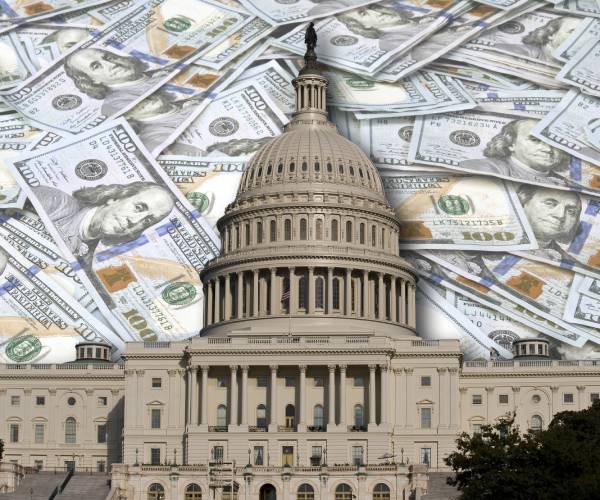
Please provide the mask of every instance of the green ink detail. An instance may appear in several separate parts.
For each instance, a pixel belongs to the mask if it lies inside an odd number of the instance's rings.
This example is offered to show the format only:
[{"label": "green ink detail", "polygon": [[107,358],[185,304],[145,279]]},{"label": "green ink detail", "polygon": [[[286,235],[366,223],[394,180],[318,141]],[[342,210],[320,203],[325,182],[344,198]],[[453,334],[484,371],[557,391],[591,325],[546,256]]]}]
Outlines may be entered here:
[{"label": "green ink detail", "polygon": [[460,196],[454,195],[444,195],[439,198],[438,203],[439,208],[448,214],[453,215],[463,215],[467,213],[470,207],[468,201]]},{"label": "green ink detail", "polygon": [[370,90],[375,86],[375,82],[359,78],[348,78],[346,81],[347,84],[354,89],[361,90]]},{"label": "green ink detail", "polygon": [[190,202],[201,214],[205,214],[208,209],[210,205],[210,201],[208,196],[201,192],[190,192],[186,194],[186,197]]},{"label": "green ink detail", "polygon": [[169,285],[162,291],[162,297],[169,305],[182,306],[188,305],[193,301],[197,294],[196,289],[192,284],[184,282],[177,282]]},{"label": "green ink detail", "polygon": [[179,33],[187,30],[191,27],[192,23],[188,18],[177,16],[178,17],[173,17],[166,20],[164,23],[164,28],[170,31]]},{"label": "green ink detail", "polygon": [[20,336],[10,341],[6,347],[5,352],[9,359],[17,363],[21,363],[28,362],[36,358],[42,349],[42,345],[39,339],[32,335],[23,335],[25,336]]}]

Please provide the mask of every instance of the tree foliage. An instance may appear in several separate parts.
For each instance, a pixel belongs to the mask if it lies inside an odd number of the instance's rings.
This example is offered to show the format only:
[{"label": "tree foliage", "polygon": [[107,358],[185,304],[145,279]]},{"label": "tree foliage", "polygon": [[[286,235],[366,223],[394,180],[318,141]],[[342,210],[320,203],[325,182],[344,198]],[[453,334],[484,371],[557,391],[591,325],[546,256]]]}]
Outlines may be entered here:
[{"label": "tree foliage", "polygon": [[571,498],[582,500],[600,499],[600,401],[596,401],[591,407],[580,411],[569,411],[558,413],[544,432],[522,434],[514,423],[514,415],[491,425],[482,426],[481,433],[475,434],[462,433],[457,440],[457,449],[444,460],[456,474],[447,481],[461,492],[461,500],[549,500]]}]

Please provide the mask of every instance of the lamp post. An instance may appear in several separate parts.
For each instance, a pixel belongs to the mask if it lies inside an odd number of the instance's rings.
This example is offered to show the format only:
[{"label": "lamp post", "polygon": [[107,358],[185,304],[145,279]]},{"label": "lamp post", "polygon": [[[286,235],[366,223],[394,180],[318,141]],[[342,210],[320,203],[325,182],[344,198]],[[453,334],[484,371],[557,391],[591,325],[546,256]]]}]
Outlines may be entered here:
[{"label": "lamp post", "polygon": [[251,449],[249,446],[248,451],[248,465],[251,465]]},{"label": "lamp post", "polygon": [[177,453],[177,449],[175,447],[174,450],[174,461],[173,465],[177,465],[177,461],[176,457]]},{"label": "lamp post", "polygon": [[136,457],[135,461],[134,466],[139,466],[138,460],[138,456],[139,450],[140,449],[136,448],[135,453],[136,453]]},{"label": "lamp post", "polygon": [[404,465],[404,460],[403,456],[404,452],[403,446],[401,449],[401,464]]}]

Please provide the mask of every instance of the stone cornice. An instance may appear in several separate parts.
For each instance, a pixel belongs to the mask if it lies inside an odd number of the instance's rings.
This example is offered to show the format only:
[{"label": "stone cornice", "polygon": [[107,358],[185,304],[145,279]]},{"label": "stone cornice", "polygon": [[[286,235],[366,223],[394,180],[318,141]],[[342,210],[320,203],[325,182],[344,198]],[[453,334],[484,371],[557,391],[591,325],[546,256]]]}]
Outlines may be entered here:
[{"label": "stone cornice", "polygon": [[564,370],[560,371],[541,371],[505,372],[494,372],[492,368],[486,371],[478,372],[468,372],[470,373],[460,372],[459,379],[489,378],[507,378],[530,377],[600,377],[600,370],[588,371],[578,370],[568,371]]}]

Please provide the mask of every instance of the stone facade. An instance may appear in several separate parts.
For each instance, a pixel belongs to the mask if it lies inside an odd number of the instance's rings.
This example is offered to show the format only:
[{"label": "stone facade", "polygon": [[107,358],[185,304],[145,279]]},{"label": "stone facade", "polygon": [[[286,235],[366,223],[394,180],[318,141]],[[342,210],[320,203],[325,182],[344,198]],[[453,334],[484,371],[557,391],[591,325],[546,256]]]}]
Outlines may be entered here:
[{"label": "stone facade", "polygon": [[129,343],[120,363],[108,363],[106,349],[97,345],[78,345],[76,362],[63,365],[7,365],[0,368],[0,436],[6,444],[5,461],[29,467],[112,468],[111,500],[218,498],[325,500],[416,498],[427,489],[426,469],[441,469],[460,431],[477,432],[479,426],[514,411],[521,429],[543,429],[557,411],[585,408],[600,392],[600,365],[592,361],[551,361],[542,340],[515,347],[515,360],[463,362],[458,340],[422,340],[415,329],[415,271],[398,254],[399,224],[386,201],[378,172],[360,149],[339,135],[324,112],[326,79],[309,63],[294,82],[298,110],[284,134],[262,147],[247,165],[236,199],[219,222],[224,251],[203,270],[205,326],[199,336],[180,342]]}]

